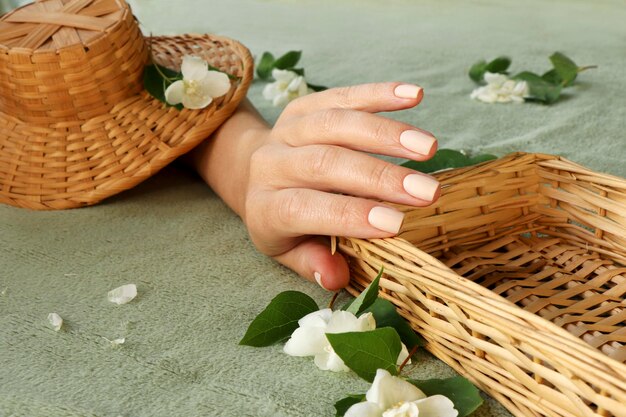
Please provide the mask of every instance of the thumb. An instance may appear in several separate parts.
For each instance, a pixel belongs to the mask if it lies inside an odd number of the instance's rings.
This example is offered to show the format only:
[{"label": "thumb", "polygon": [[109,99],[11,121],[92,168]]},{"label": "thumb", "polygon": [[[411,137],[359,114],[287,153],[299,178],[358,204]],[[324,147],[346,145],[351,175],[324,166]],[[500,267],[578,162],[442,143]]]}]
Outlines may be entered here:
[{"label": "thumb", "polygon": [[336,291],[345,287],[349,282],[349,270],[348,265],[344,257],[340,253],[331,254],[329,246],[322,237],[312,237],[303,241],[288,251],[280,255],[274,256],[277,261],[289,268],[308,280],[316,282],[325,289],[331,291]]}]

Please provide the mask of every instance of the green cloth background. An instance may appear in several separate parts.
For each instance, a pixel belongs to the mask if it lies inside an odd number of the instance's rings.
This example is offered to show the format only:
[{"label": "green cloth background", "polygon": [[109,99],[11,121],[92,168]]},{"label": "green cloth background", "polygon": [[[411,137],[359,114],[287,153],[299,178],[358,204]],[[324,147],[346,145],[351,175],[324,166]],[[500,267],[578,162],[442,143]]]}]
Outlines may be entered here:
[{"label": "green cloth background", "polygon": [[[278,292],[293,288],[310,294],[324,306],[330,295],[255,251],[240,220],[194,174],[172,166],[136,188],[90,208],[58,212],[35,212],[0,206],[0,416],[332,416],[332,404],[346,394],[365,391],[368,385],[352,374],[334,374],[318,370],[310,358],[291,358],[281,353],[281,346],[257,349],[236,345],[250,322]],[[424,86],[425,99],[417,109],[389,115],[435,132],[443,147],[504,154],[515,150],[560,154],[594,169],[626,177],[626,8],[622,1],[448,1],[213,0],[137,0],[136,13],[149,33],[211,32],[238,38],[257,55],[268,49],[278,54],[294,48],[305,51],[302,62],[312,83],[333,86],[398,79]],[[557,105],[487,105],[468,99],[474,86],[465,73],[474,61],[507,53],[513,57],[513,70],[548,70],[548,56],[556,50],[569,54],[580,64],[597,64],[600,68],[581,75],[579,84]],[[419,378],[448,377],[455,372],[426,353],[410,369],[410,375]],[[130,304],[119,306],[107,302],[106,291],[126,283],[137,283],[140,295]],[[271,122],[280,113],[261,98],[262,83],[254,83],[249,96]],[[475,416],[508,416],[508,412],[490,399]],[[57,334],[46,325],[49,312],[58,312],[65,320],[65,328]],[[126,344],[113,349],[104,338],[126,337]]]}]

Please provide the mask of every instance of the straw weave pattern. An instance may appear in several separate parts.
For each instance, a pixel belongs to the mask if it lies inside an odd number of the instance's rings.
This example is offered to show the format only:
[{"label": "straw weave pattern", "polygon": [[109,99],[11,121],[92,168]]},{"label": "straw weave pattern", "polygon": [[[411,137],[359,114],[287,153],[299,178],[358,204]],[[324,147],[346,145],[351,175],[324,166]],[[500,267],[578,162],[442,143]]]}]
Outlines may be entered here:
[{"label": "straw weave pattern", "polygon": [[353,279],[350,290],[355,295],[371,282],[382,265],[386,270],[381,284],[382,296],[392,301],[403,316],[428,340],[427,349],[452,366],[502,403],[516,416],[626,416],[626,226],[626,181],[613,176],[596,173],[557,156],[518,153],[474,167],[436,174],[442,185],[442,198],[428,208],[397,207],[407,213],[399,238],[367,240],[341,237],[338,248],[350,258]]},{"label": "straw weave pattern", "polygon": [[[94,204],[107,197],[127,189],[148,178],[177,157],[189,151],[208,136],[232,114],[245,95],[252,79],[253,61],[249,51],[238,42],[217,36],[201,35],[143,38],[127,4],[119,0],[47,0],[18,9],[2,18],[1,27],[14,32],[0,32],[4,43],[0,52],[0,202],[38,210],[71,208]],[[143,70],[148,61],[149,49],[155,62],[178,71],[184,54],[200,56],[213,66],[236,77],[229,92],[201,110],[178,109],[166,106],[143,90]],[[42,6],[78,10],[78,23],[73,23],[66,12],[59,17],[70,21],[65,27],[35,13],[35,18],[46,22],[30,23],[34,18],[28,12],[33,8]],[[76,25],[85,25],[81,17],[104,20],[108,26],[95,34]],[[28,36],[41,28],[44,33],[33,41]],[[32,42],[38,49],[12,46]],[[20,28],[24,25],[33,30],[28,33]],[[74,35],[59,35],[66,29]],[[56,31],[46,30],[52,26]]]}]

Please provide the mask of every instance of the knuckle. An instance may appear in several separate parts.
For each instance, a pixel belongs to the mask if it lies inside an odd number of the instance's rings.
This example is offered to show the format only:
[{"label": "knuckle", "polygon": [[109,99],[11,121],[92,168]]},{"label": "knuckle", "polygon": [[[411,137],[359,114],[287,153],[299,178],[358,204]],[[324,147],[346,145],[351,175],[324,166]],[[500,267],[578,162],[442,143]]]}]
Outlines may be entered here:
[{"label": "knuckle", "polygon": [[282,116],[286,115],[297,114],[300,109],[301,109],[303,100],[301,96],[289,102],[285,107],[282,112]]},{"label": "knuckle", "polygon": [[343,226],[350,228],[356,226],[357,220],[357,212],[356,207],[352,204],[351,199],[334,199],[331,205],[330,211],[338,220]]},{"label": "knuckle", "polygon": [[312,131],[317,130],[325,136],[332,135],[337,129],[340,124],[343,113],[340,109],[330,108],[318,113],[318,117],[313,119],[314,126],[312,126]]},{"label": "knuckle", "polygon": [[371,132],[371,136],[373,141],[377,143],[384,144],[388,143],[391,136],[388,129],[386,124],[382,122],[378,122],[373,128]]},{"label": "knuckle", "polygon": [[303,194],[301,190],[292,190],[290,193],[283,196],[276,201],[277,206],[275,210],[276,216],[276,220],[280,228],[288,228],[298,219],[304,217],[304,213],[306,209],[306,206]]},{"label": "knuckle", "polygon": [[394,175],[395,166],[385,162],[377,163],[369,175],[370,182],[370,187],[374,190],[379,190],[390,189],[395,182],[393,181]]},{"label": "knuckle", "polygon": [[249,178],[250,182],[262,181],[267,180],[270,175],[271,177],[271,168],[277,164],[278,146],[272,145],[264,145],[255,150],[252,153],[249,160]]},{"label": "knuckle", "polygon": [[340,107],[351,107],[358,94],[358,86],[348,86],[337,89],[337,105]]},{"label": "knuckle", "polygon": [[340,157],[338,148],[330,146],[318,146],[315,151],[310,153],[307,158],[308,159],[307,164],[310,178],[314,180],[320,179],[326,177],[335,170]]}]

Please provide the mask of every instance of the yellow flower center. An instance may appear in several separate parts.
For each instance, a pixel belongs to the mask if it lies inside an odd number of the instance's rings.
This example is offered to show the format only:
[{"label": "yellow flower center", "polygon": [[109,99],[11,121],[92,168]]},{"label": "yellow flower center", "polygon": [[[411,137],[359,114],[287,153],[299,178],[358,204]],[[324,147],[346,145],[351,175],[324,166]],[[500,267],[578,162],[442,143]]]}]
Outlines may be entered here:
[{"label": "yellow flower center", "polygon": [[193,96],[198,95],[199,91],[198,84],[196,80],[185,80],[184,82],[186,95],[190,95]]}]

